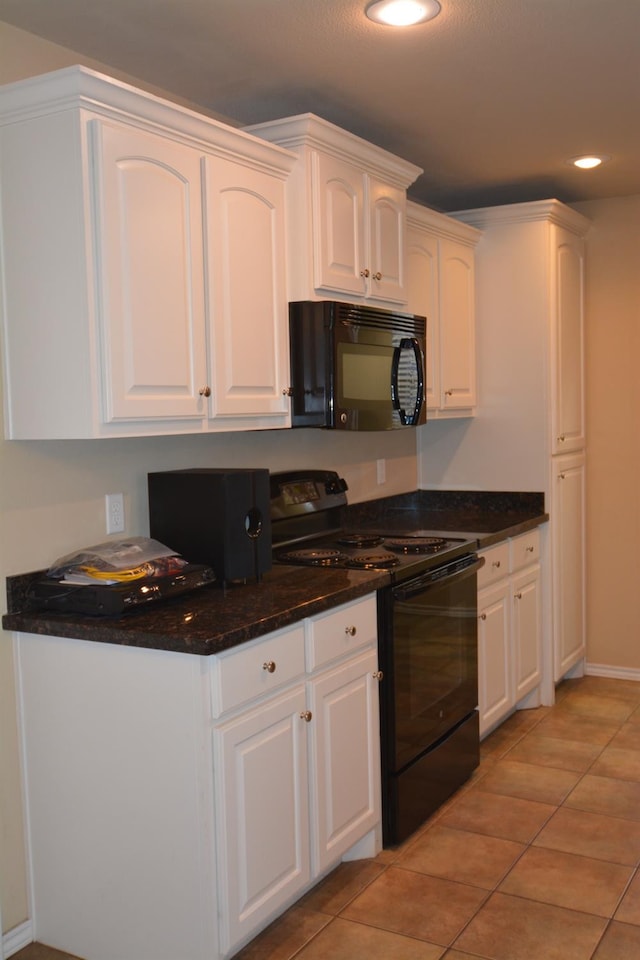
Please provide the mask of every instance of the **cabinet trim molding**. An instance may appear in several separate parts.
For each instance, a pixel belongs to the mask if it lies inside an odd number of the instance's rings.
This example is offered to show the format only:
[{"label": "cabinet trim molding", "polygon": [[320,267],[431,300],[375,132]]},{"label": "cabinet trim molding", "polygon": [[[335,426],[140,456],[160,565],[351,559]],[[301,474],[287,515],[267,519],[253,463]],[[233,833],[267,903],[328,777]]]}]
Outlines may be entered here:
[{"label": "cabinet trim molding", "polygon": [[340,159],[356,165],[366,172],[377,177],[382,176],[386,182],[405,189],[423,173],[422,169],[355,135],[311,113],[307,113],[279,120],[246,126],[244,130],[291,150],[298,150],[304,147],[330,153]]},{"label": "cabinet trim molding", "polygon": [[586,236],[591,224],[590,220],[571,208],[554,199],[528,202],[452,212],[451,216],[464,222],[482,229],[490,225],[505,224],[519,222],[546,221],[563,227],[581,237]]}]

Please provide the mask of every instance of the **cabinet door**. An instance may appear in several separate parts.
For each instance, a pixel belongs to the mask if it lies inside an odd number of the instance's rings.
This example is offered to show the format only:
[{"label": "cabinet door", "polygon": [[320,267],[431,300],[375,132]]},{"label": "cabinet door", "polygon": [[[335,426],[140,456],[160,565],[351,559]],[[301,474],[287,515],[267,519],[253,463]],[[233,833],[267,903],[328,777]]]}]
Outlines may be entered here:
[{"label": "cabinet door", "polygon": [[209,338],[209,367],[211,378],[210,415],[214,417],[284,417],[288,411],[288,402],[283,392],[288,380],[288,319],[285,283],[284,182],[266,173],[225,159],[208,157],[205,163],[206,213],[206,256]]},{"label": "cabinet door", "polygon": [[554,225],[552,229],[553,247],[551,260],[552,268],[552,289],[555,298],[552,304],[552,338],[551,349],[552,371],[552,454],[565,453],[585,448],[584,374],[584,241],[566,230]]},{"label": "cabinet door", "polygon": [[225,954],[285,905],[310,880],[307,754],[307,723],[299,716],[306,708],[304,686],[300,686],[214,729],[214,762],[217,806],[216,815],[217,853],[220,898],[221,946]]},{"label": "cabinet door", "polygon": [[370,268],[366,258],[366,239],[364,226],[365,208],[365,189],[366,175],[354,165],[315,151],[312,156],[313,213],[312,218],[314,262],[314,287],[318,290],[325,290],[362,297],[367,291],[366,270]]},{"label": "cabinet door", "polygon": [[480,591],[478,595],[478,666],[480,735],[484,734],[508,714],[514,703],[511,662],[510,595],[509,580],[503,579],[493,586]]},{"label": "cabinet door", "polygon": [[554,681],[558,681],[584,656],[586,647],[585,628],[585,459],[583,454],[574,454],[564,457],[554,458],[551,496],[553,577]]},{"label": "cabinet door", "polygon": [[440,395],[440,380],[439,357],[440,348],[439,335],[438,249],[438,241],[436,237],[410,224],[407,229],[407,268],[406,272],[407,286],[408,312],[427,317],[426,358],[426,386],[425,390],[427,410],[432,410],[438,408]]},{"label": "cabinet door", "polygon": [[377,651],[371,650],[365,654],[321,675],[309,683],[309,705],[313,716],[309,728],[311,739],[311,819],[313,830],[312,862],[314,876],[323,872],[380,821],[380,778],[378,702]]},{"label": "cabinet door", "polygon": [[368,290],[368,299],[375,300],[388,301],[405,304],[407,299],[405,279],[405,237],[406,195],[404,191],[369,176],[367,181],[368,193],[369,240],[368,245],[369,256],[367,265],[370,271]]},{"label": "cabinet door", "polygon": [[514,702],[518,703],[522,698],[540,684],[542,673],[542,650],[540,568],[537,564],[511,578],[512,602],[512,644],[514,679]]},{"label": "cabinet door", "polygon": [[94,162],[98,268],[97,287],[106,421],[152,418],[204,418],[204,402],[199,393],[205,382],[206,359],[205,348],[200,153],[173,140],[101,120],[92,120],[89,124]]},{"label": "cabinet door", "polygon": [[445,410],[474,408],[476,401],[475,305],[474,252],[472,248],[443,237],[440,241],[440,337],[441,391],[440,406]]}]

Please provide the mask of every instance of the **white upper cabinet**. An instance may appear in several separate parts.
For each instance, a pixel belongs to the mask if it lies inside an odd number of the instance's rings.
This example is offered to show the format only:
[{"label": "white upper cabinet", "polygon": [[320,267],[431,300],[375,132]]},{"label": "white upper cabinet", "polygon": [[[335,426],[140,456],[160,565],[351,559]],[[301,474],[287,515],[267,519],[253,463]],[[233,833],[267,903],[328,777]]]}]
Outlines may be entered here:
[{"label": "white upper cabinet", "polygon": [[230,428],[237,429],[237,418],[259,419],[263,425],[285,426],[290,404],[284,392],[289,379],[288,360],[288,325],[281,320],[287,317],[285,262],[285,211],[284,182],[268,173],[219,157],[207,157],[205,161],[205,194],[207,310],[211,332],[209,366],[211,377],[210,413],[218,421],[227,420]]},{"label": "white upper cabinet", "polygon": [[427,316],[427,410],[431,417],[455,417],[472,415],[476,402],[475,295],[474,264],[474,248],[481,235],[479,231],[410,201],[407,208],[407,287],[409,312]]},{"label": "white upper cabinet", "polygon": [[111,423],[149,418],[202,417],[204,408],[199,392],[206,378],[200,170],[200,152],[157,135],[99,119],[89,121],[88,130],[95,179],[92,183],[95,201],[97,270],[97,309],[99,332],[99,365],[103,371],[105,421]]},{"label": "white upper cabinet", "polygon": [[584,239],[555,223],[550,234],[552,248],[550,258],[554,299],[551,305],[551,335],[552,339],[551,362],[552,373],[551,438],[552,454],[567,453],[583,449],[586,441],[585,422],[584,383]]},{"label": "white upper cabinet", "polygon": [[422,173],[420,169],[311,114],[307,114],[246,128],[252,133],[288,148],[299,156],[300,161],[288,182],[288,227],[290,236],[295,239],[288,251],[289,300],[333,298],[345,301],[369,301],[381,306],[397,307],[406,305],[405,257],[406,188]]},{"label": "white upper cabinet", "polygon": [[184,433],[287,425],[288,338],[285,283],[284,184],[296,157],[259,139],[81,67],[74,67],[0,88],[0,185],[2,189],[2,244],[5,252],[3,337],[6,437],[14,439],[82,438]]}]

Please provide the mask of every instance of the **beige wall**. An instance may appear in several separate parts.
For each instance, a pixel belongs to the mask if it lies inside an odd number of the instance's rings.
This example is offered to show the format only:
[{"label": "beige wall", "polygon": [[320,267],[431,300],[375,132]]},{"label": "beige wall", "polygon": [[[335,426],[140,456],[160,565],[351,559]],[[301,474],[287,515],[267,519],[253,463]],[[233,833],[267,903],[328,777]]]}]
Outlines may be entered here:
[{"label": "beige wall", "polygon": [[[352,502],[417,488],[415,437],[413,432],[345,436],[321,431],[304,430],[296,431],[274,431],[194,437],[90,441],[0,442],[0,584],[6,575],[45,567],[62,554],[104,539],[104,494],[111,492],[124,492],[127,534],[149,534],[145,476],[149,471],[193,466],[290,468],[312,466],[339,470],[348,480]],[[29,915],[25,861],[11,637],[0,633],[0,910],[5,932],[24,921]],[[50,44],[0,23],[0,84],[79,62],[88,63],[72,52]],[[376,459],[384,457],[387,461],[385,485],[376,484]],[[0,611],[6,610],[2,589]]]},{"label": "beige wall", "polygon": [[587,242],[586,350],[587,380],[587,658],[590,663],[635,671],[636,678],[640,673],[640,612],[638,575],[640,571],[638,552],[640,537],[640,195],[575,205],[593,222]]}]

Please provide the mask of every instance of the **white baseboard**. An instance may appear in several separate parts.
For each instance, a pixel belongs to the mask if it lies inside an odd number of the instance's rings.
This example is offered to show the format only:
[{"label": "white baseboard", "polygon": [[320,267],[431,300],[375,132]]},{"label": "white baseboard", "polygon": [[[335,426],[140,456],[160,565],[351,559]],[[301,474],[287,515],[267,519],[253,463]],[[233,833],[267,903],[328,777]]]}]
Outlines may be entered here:
[{"label": "white baseboard", "polygon": [[2,957],[8,958],[33,942],[32,921],[28,920],[23,923],[13,928],[2,936]]},{"label": "white baseboard", "polygon": [[584,671],[586,675],[629,680],[640,682],[640,669],[626,668],[586,662]]}]

